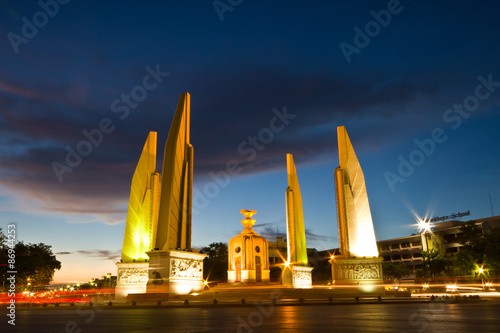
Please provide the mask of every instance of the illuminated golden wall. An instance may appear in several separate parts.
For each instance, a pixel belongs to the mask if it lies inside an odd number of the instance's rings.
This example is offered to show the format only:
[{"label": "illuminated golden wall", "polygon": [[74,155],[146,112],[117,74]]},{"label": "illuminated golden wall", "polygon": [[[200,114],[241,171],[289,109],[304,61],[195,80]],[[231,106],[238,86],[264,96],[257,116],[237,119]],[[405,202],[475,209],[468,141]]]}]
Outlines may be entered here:
[{"label": "illuminated golden wall", "polygon": [[127,263],[135,261],[143,261],[149,258],[145,252],[149,251],[153,248],[153,244],[155,237],[155,232],[158,219],[159,190],[160,184],[160,176],[156,171],[156,156],[157,132],[150,132],[147,139],[132,179],[130,195],[124,239],[121,259],[123,263]]},{"label": "illuminated golden wall", "polygon": [[165,146],[161,185],[161,197],[158,222],[158,227],[156,237],[156,247],[161,250],[176,249],[191,249],[191,217],[192,195],[193,163],[193,147],[190,143],[190,95],[186,92],[181,95]]},{"label": "illuminated golden wall", "polygon": [[338,133],[339,155],[340,165],[335,171],[335,177],[337,201],[337,208],[339,227],[339,234],[340,246],[342,254],[347,257],[357,256],[358,257],[377,257],[378,253],[370,209],[363,172],[346,131],[345,126],[337,127]]},{"label": "illuminated golden wall", "polygon": [[308,264],[304,222],[302,200],[297,174],[292,154],[287,154],[287,163],[288,185],[286,192],[287,242],[288,252],[288,262],[300,265],[307,266]]},{"label": "illuminated golden wall", "polygon": [[172,123],[165,147],[162,176],[156,171],[157,132],[150,132],[133,176],[132,180],[127,219],[121,259],[123,263],[142,261],[150,257],[145,253],[156,248],[161,250],[178,249],[191,249],[191,214],[193,163],[193,148],[189,141],[190,93],[183,93],[180,98]]}]

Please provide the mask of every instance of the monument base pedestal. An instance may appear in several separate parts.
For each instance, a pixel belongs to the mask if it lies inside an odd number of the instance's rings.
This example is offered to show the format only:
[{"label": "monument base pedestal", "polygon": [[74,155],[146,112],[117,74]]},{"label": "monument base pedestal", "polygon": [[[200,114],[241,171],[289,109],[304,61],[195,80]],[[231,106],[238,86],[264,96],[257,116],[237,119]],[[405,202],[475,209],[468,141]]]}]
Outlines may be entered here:
[{"label": "monument base pedestal", "polygon": [[204,287],[203,274],[203,259],[208,255],[191,252],[172,250],[161,250],[157,251],[146,252],[150,258],[149,263],[149,277],[146,290],[147,293],[167,293],[179,295],[186,295],[192,292],[197,292],[202,291]]},{"label": "monument base pedestal", "polygon": [[298,288],[312,288],[312,270],[315,268],[311,267],[294,265],[289,267],[284,267],[282,274],[282,284],[289,287]]},{"label": "monument base pedestal", "polygon": [[370,258],[347,258],[337,257],[329,261],[332,263],[332,284],[339,285],[383,285],[382,264],[383,258],[376,257]]},{"label": "monument base pedestal", "polygon": [[124,298],[129,294],[145,293],[148,280],[148,276],[149,262],[140,262],[138,263],[116,263],[117,267],[117,282],[115,290],[115,299]]},{"label": "monument base pedestal", "polygon": [[293,275],[293,279],[292,284],[294,288],[312,288],[312,273],[313,267],[301,266],[292,266]]}]

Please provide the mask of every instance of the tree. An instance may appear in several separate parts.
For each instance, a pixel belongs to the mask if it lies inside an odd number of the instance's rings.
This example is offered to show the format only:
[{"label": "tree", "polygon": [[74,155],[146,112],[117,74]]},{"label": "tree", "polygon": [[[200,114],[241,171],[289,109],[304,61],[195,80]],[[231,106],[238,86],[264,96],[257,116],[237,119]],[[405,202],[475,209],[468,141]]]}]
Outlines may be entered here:
[{"label": "tree", "polygon": [[451,261],[440,256],[440,252],[436,249],[431,249],[421,252],[423,261],[422,269],[418,272],[421,277],[426,277],[435,278],[440,275],[446,272],[449,268],[451,264]]},{"label": "tree", "polygon": [[3,232],[1,227],[0,229],[0,247],[2,248],[4,247],[7,240],[7,238]]},{"label": "tree", "polygon": [[453,271],[454,275],[459,276],[472,276],[476,268],[473,252],[467,248],[462,248],[456,255],[453,259]]},{"label": "tree", "polygon": [[212,243],[207,247],[203,247],[199,252],[202,253],[207,254],[207,256],[204,260],[204,279],[206,280],[219,281],[223,280],[223,281],[227,280],[228,260],[228,247],[226,243],[218,242]]},{"label": "tree", "polygon": [[490,272],[489,272],[491,276],[498,276],[500,273],[500,229],[493,229],[489,234],[485,236],[485,250],[484,257],[486,266],[489,268]]},{"label": "tree", "polygon": [[490,276],[497,276],[500,272],[500,230],[496,229],[492,229],[488,234],[483,234],[483,229],[473,221],[466,223],[461,227],[461,233],[459,241],[463,246],[460,250],[455,259],[456,266],[456,270],[465,275],[471,275],[475,274],[478,267],[482,267],[488,271]]},{"label": "tree", "polygon": [[481,226],[476,225],[474,221],[469,221],[460,227],[461,233],[458,240],[463,246],[461,250],[468,250],[469,254],[476,263],[477,264],[483,264],[483,259],[485,252],[485,246],[486,248],[485,239]]},{"label": "tree", "polygon": [[[22,242],[19,242],[14,245],[16,278],[16,286],[30,286],[29,289],[42,289],[52,281],[55,270],[59,270],[61,268],[61,264],[52,252],[51,246],[42,243],[34,244],[26,244]],[[7,262],[8,254],[8,247],[2,247],[1,252],[2,262]],[[7,277],[8,266],[0,266],[0,269],[4,282]]]},{"label": "tree", "polygon": [[384,278],[394,280],[394,282],[398,281],[402,278],[409,275],[410,271],[408,267],[404,264],[397,264],[389,262],[382,262],[382,267]]}]

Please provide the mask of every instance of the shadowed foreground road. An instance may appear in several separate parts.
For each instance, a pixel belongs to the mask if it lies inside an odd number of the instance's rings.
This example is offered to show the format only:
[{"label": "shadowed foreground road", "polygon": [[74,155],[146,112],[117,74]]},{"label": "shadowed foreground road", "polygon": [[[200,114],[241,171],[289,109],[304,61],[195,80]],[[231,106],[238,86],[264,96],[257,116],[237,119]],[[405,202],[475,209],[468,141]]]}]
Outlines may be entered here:
[{"label": "shadowed foreground road", "polygon": [[15,327],[7,324],[4,308],[0,328],[1,332],[148,332],[373,332],[500,332],[500,301],[481,301],[479,302],[449,303],[440,302],[407,304],[375,304],[280,306],[268,304],[264,306],[238,307],[176,308],[134,308],[120,309],[78,307],[62,309],[17,309]]}]

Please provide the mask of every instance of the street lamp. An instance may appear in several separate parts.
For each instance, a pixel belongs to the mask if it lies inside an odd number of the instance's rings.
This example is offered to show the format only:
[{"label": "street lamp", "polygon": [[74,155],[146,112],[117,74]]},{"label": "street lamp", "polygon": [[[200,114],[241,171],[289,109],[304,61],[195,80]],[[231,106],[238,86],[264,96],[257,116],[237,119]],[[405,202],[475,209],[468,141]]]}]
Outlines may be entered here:
[{"label": "street lamp", "polygon": [[109,279],[108,286],[108,291],[109,301],[111,301],[111,273],[107,273],[106,277]]},{"label": "street lamp", "polygon": [[487,289],[484,283],[484,279],[486,271],[483,267],[483,266],[477,268],[478,277],[481,276],[481,282],[483,289],[483,291],[486,291]]}]

